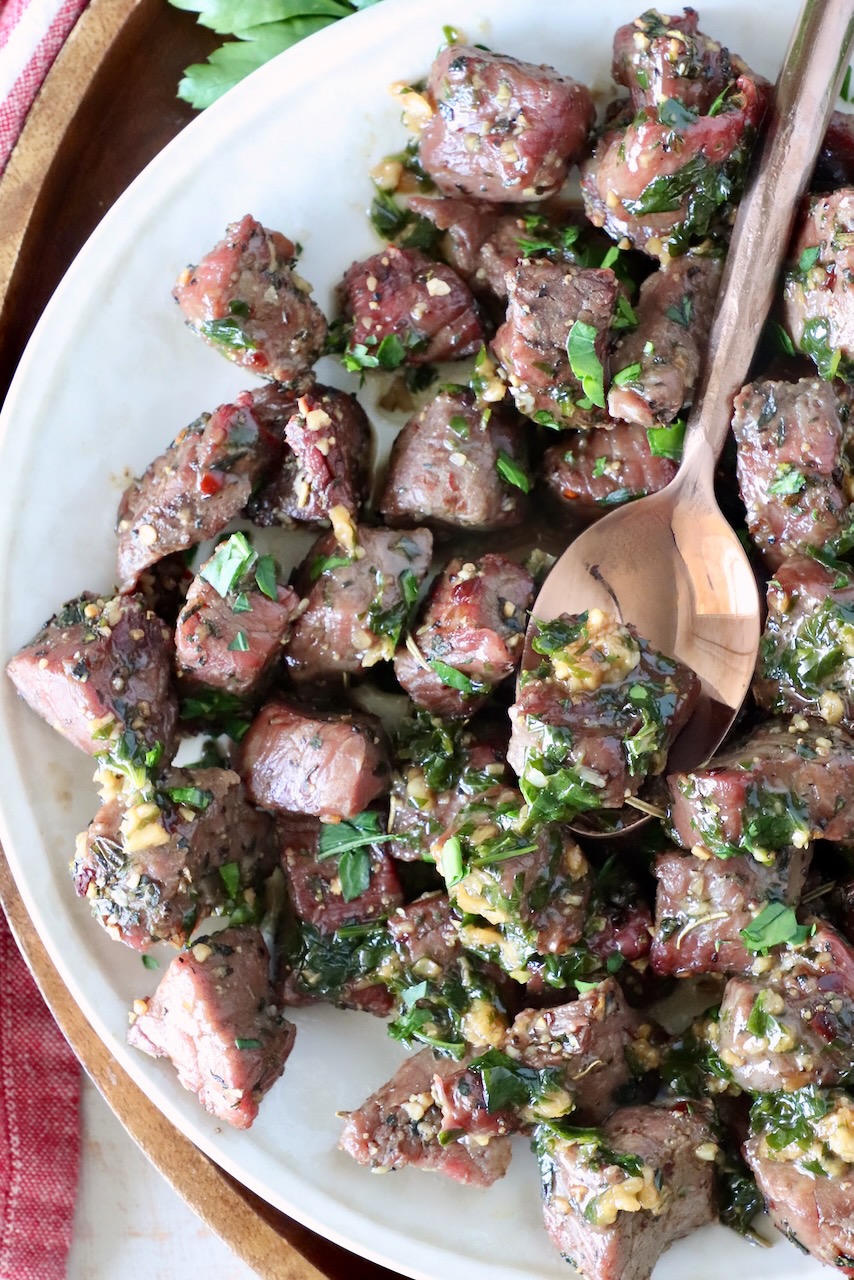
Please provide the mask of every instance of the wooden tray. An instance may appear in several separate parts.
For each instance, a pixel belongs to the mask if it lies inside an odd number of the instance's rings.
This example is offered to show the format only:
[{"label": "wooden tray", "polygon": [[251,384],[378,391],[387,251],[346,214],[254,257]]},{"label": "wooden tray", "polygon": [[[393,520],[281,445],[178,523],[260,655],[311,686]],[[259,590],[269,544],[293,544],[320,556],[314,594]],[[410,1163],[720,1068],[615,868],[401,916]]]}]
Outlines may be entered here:
[{"label": "wooden tray", "polygon": [[[174,97],[182,68],[206,57],[218,39],[196,25],[192,14],[175,11],[165,0],[92,0],[49,74],[0,185],[0,401],[6,392],[31,331],[69,263],[110,206],[142,168],[195,114]],[[325,1241],[240,1186],[191,1144],[159,1112],[119,1066],[72,1000],[34,929],[0,849],[0,897],[18,943],[51,1010],[82,1063],[129,1134],[193,1210],[264,1280],[317,1280],[347,1276],[349,1280],[385,1280],[393,1274]]]}]

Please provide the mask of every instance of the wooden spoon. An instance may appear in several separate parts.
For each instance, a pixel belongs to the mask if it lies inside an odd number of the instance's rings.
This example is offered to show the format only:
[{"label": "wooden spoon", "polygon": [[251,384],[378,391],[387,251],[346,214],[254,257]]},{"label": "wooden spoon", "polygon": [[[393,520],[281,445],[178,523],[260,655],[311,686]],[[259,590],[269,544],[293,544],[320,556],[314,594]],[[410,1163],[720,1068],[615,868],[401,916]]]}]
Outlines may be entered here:
[{"label": "wooden spoon", "polygon": [[[854,32],[854,0],[806,0],[779,76],[764,143],[736,219],[700,385],[686,429],[683,459],[676,477],[664,490],[614,511],[584,531],[554,565],[535,603],[532,616],[542,621],[596,607],[633,625],[654,647],[690,666],[702,680],[702,694],[696,711],[670,752],[670,769],[694,769],[714,752],[728,731],[749,689],[756,661],[760,629],[760,604],[753,571],[738,538],[717,506],[713,486],[715,465],[729,431],[734,396],[743,384],[774,295],[799,202],[809,179],[849,58]],[[540,658],[530,650],[530,626],[521,669],[536,665]]]}]

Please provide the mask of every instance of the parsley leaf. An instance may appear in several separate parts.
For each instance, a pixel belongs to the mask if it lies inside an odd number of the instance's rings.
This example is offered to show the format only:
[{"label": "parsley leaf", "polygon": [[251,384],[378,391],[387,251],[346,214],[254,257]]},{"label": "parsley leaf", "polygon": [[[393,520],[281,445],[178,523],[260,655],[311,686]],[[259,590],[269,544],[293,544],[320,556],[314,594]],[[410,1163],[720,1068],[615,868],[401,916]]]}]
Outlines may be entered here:
[{"label": "parsley leaf", "polygon": [[211,558],[200,571],[200,576],[212,586],[221,597],[225,598],[234,588],[253,563],[256,554],[244,533],[236,532],[221,543]]},{"label": "parsley leaf", "polygon": [[444,685],[458,690],[467,697],[489,691],[489,686],[473,680],[458,669],[438,659],[430,659],[429,664]]},{"label": "parsley leaf", "polygon": [[768,486],[768,493],[783,496],[796,495],[806,486],[806,479],[802,472],[789,463],[783,463],[778,465],[773,481]]},{"label": "parsley leaf", "polygon": [[317,857],[319,861],[390,840],[392,836],[382,832],[378,812],[368,810],[349,819],[336,823],[321,823]]},{"label": "parsley leaf", "polygon": [[668,458],[679,462],[682,456],[686,424],[683,420],[676,420],[670,426],[648,428],[646,434],[652,456]]},{"label": "parsley leaf", "polygon": [[497,456],[496,467],[499,474],[510,484],[516,487],[526,494],[530,492],[531,486],[531,479],[512,457],[505,450],[500,449]]},{"label": "parsley leaf", "polygon": [[747,949],[756,954],[766,953],[773,946],[787,944],[797,946],[805,942],[811,933],[810,927],[799,925],[794,910],[778,900],[767,904],[751,923],[740,931],[741,937]]},{"label": "parsley leaf", "polygon": [[604,372],[602,364],[595,350],[595,343],[599,333],[595,327],[577,319],[570,328],[567,343],[567,352],[572,372],[581,384],[584,395],[598,408],[605,408],[604,379]]},{"label": "parsley leaf", "polygon": [[371,864],[370,854],[365,848],[345,850],[341,855],[339,862],[339,874],[342,896],[345,902],[350,902],[364,894],[370,886]]}]

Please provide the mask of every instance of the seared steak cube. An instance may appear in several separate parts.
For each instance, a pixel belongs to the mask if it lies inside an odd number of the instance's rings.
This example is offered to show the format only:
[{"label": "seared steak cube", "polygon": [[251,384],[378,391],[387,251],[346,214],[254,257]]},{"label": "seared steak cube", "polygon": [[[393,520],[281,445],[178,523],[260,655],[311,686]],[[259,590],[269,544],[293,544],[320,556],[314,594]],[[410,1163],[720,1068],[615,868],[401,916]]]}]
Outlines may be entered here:
[{"label": "seared steak cube", "polygon": [[623,626],[597,609],[581,615],[563,614],[550,623],[540,623],[531,645],[544,661],[522,674],[516,702],[510,713],[513,728],[507,759],[518,774],[534,820],[566,820],[587,809],[621,807],[626,796],[635,795],[648,777],[662,773],[671,744],[688,717],[699,692],[699,680],[686,666],[653,650],[631,626]]},{"label": "seared steak cube", "polygon": [[569,163],[581,152],[594,119],[594,106],[588,89],[547,66],[537,66],[469,45],[452,45],[440,53],[430,71],[426,95],[434,109],[421,134],[419,152],[421,164],[440,189],[450,195],[462,194],[493,201],[526,201],[543,199],[559,190],[566,177]]},{"label": "seared steak cube", "polygon": [[[280,820],[281,859],[294,915],[284,933],[283,953],[287,970],[281,995],[285,1004],[296,1006],[325,1000],[339,1007],[359,1009],[384,1018],[394,1006],[388,985],[399,969],[385,920],[403,901],[393,862],[378,843],[371,843],[371,834],[380,835],[379,816],[369,811],[355,824],[322,824],[311,818]],[[336,838],[342,850],[336,854]]]},{"label": "seared steak cube", "polygon": [[364,261],[353,263],[345,274],[341,287],[342,311],[351,332],[344,363],[352,369],[395,368],[403,365],[416,366],[439,361],[455,360],[474,353],[483,342],[483,331],[475,301],[466,283],[449,267],[430,259],[418,249],[400,249],[391,245]]},{"label": "seared steak cube", "polygon": [[520,524],[528,510],[526,495],[530,486],[526,446],[516,416],[496,405],[486,412],[477,405],[471,391],[445,389],[412,417],[394,441],[388,472],[379,505],[386,523],[397,526],[423,523],[454,528],[485,530]]},{"label": "seared steak cube", "polygon": [[343,548],[335,531],[322,536],[313,546],[297,573],[296,587],[309,603],[296,624],[283,654],[292,679],[302,684],[326,680],[340,681],[347,673],[354,674],[383,660],[391,659],[430,563],[433,536],[426,528],[399,532],[362,526],[347,529],[349,547]]},{"label": "seared steak cube", "polygon": [[223,690],[242,697],[255,693],[280,655],[300,605],[299,597],[291,588],[277,584],[277,569],[271,556],[258,557],[242,534],[236,534],[218,547],[192,582],[178,620],[175,639],[178,668],[184,682]]},{"label": "seared steak cube", "polygon": [[813,1084],[834,1085],[845,1079],[854,1068],[854,951],[842,936],[825,923],[813,922],[814,932],[803,940],[798,933],[789,944],[776,950],[772,966],[758,977],[729,979],[721,1006],[719,1030],[719,1053],[736,1083],[749,1092],[789,1091]]},{"label": "seared steak cube", "polygon": [[748,75],[738,75],[719,113],[692,118],[668,102],[640,108],[625,126],[610,129],[602,136],[592,157],[582,165],[582,193],[586,215],[595,226],[604,228],[614,240],[625,240],[655,258],[675,257],[712,236],[727,235],[733,210],[740,196],[753,139],[763,116],[768,94],[768,82]]},{"label": "seared steak cube", "polygon": [[[508,301],[506,320],[493,338],[492,349],[506,371],[509,386],[518,409],[527,416],[545,424],[562,427],[590,425],[592,406],[604,407],[604,386],[607,375],[608,335],[615,308],[618,287],[616,277],[611,269],[590,269],[542,260],[525,260],[507,277]],[[580,377],[582,347],[586,366],[595,376]]]},{"label": "seared steak cube", "polygon": [[500,555],[490,553],[473,562],[458,558],[451,561],[433,585],[408,642],[397,651],[394,664],[396,677],[416,705],[437,715],[468,717],[474,713],[496,686],[514,672],[521,658],[528,611],[533,599],[533,581],[526,569]]},{"label": "seared steak cube", "polygon": [[7,673],[28,705],[79,748],[94,755],[109,749],[111,739],[131,731],[141,745],[152,750],[158,742],[169,759],[175,748],[177,706],[172,677],[173,655],[169,629],[136,595],[107,598],[86,594],[66,604],[7,665]]},{"label": "seared steak cube", "polygon": [[184,551],[217,534],[242,510],[266,466],[277,456],[279,444],[255,412],[253,394],[244,391],[232,404],[222,406],[212,415],[203,415],[178,435],[165,452],[152,462],[142,477],[133,481],[122,496],[118,513],[118,572],[123,591],[132,589],[145,569],[174,552]]},{"label": "seared steak cube", "polygon": [[854,226],[854,188],[847,186],[828,194],[811,197],[792,243],[792,261],[786,276],[784,295],[784,320],[797,348],[812,358],[821,377],[831,379],[839,372],[844,377],[849,363],[854,357],[854,250],[851,243]]},{"label": "seared steak cube", "polygon": [[294,271],[297,254],[294,244],[281,233],[269,230],[248,214],[240,221],[227,226],[225,236],[198,264],[183,270],[172,292],[191,327],[216,350],[240,366],[285,385],[304,383],[324,348],[327,329],[326,319],[311,295],[311,286]]},{"label": "seared steak cube", "polygon": [[440,1172],[458,1182],[478,1186],[489,1186],[506,1172],[512,1154],[509,1140],[498,1138],[485,1144],[456,1141],[443,1145],[439,1140],[441,1113],[432,1098],[431,1088],[435,1075],[442,1077],[458,1070],[455,1059],[437,1056],[427,1047],[404,1062],[389,1082],[376,1091],[356,1110],[348,1113],[338,1146],[359,1163],[379,1172],[409,1166]]},{"label": "seared steak cube", "polygon": [[854,837],[854,811],[849,801],[854,781],[854,740],[842,729],[796,717],[789,722],[777,720],[763,724],[743,742],[712,758],[707,767],[688,774],[673,774],[668,779],[671,801],[668,822],[682,847],[703,849],[725,859],[746,852],[763,861],[788,845],[803,848],[814,838],[845,842]]},{"label": "seared steak cube", "polygon": [[713,1160],[717,1150],[710,1109],[696,1103],[678,1102],[668,1107],[640,1106],[618,1110],[588,1142],[563,1139],[545,1128],[537,1135],[536,1144],[543,1180],[544,1215],[547,1232],[560,1252],[588,1280],[648,1280],[661,1254],[676,1240],[716,1218]]},{"label": "seared steak cube", "polygon": [[454,825],[435,842],[432,849],[454,905],[468,917],[481,917],[462,924],[462,944],[523,982],[528,978],[528,966],[543,956],[560,956],[581,939],[590,891],[589,865],[567,829],[553,822],[533,829],[524,822],[522,796],[510,788],[498,786],[477,796],[461,810]]},{"label": "seared steak cube", "polygon": [[386,740],[380,723],[374,716],[349,714],[323,713],[275,699],[262,706],[241,743],[237,766],[252,802],[265,809],[285,813],[299,813],[329,819],[351,818],[364,811],[372,801],[389,789],[389,769]]},{"label": "seared steak cube", "polygon": [[697,29],[698,16],[695,10],[686,7],[682,14],[668,15],[651,9],[632,22],[618,28],[614,36],[612,74],[615,81],[629,89],[635,110],[647,105],[655,107],[669,99],[677,99],[687,107],[705,115],[735,76],[746,69],[741,59],[733,55],[717,41],[709,38]]},{"label": "seared steak cube", "polygon": [[561,436],[561,442],[549,447],[543,456],[540,474],[548,490],[567,511],[589,513],[621,504],[663,489],[677,473],[682,432],[654,427],[649,433],[641,426],[622,424],[594,426],[588,430],[567,432]]},{"label": "seared steak cube", "polygon": [[274,826],[268,816],[258,812],[248,803],[238,774],[226,769],[208,768],[193,770],[173,769],[159,780],[155,799],[133,797],[131,804],[118,798],[106,800],[86,830],[78,836],[72,874],[77,894],[88,899],[94,913],[112,937],[140,951],[156,940],[168,940],[178,947],[185,944],[197,922],[206,918],[218,907],[243,900],[245,890],[252,890],[275,866]]},{"label": "seared steak cube", "polygon": [[849,465],[847,454],[851,394],[819,379],[802,379],[796,383],[765,381],[747,385],[735,396],[732,426],[738,448],[737,466],[739,485],[751,537],[772,569],[802,549],[832,544],[849,524]]},{"label": "seared steak cube", "polygon": [[[605,1119],[616,1107],[615,1094],[632,1079],[631,1050],[641,1020],[627,1005],[615,979],[609,978],[571,1003],[546,1010],[528,1009],[517,1016],[498,1051],[487,1051],[454,1074],[434,1081],[433,1096],[442,1110],[444,1129],[484,1137],[524,1130],[544,1117],[555,1119],[572,1112],[573,1122],[595,1124]],[[516,1080],[512,1103],[502,1099],[500,1088],[510,1074]],[[493,1094],[493,1082],[499,1086],[497,1097]]]},{"label": "seared steak cube", "polygon": [[398,731],[394,747],[395,770],[392,782],[389,830],[396,837],[387,847],[394,857],[408,862],[428,856],[433,841],[454,822],[458,813],[474,796],[505,780],[506,768],[501,744],[459,722],[445,721],[418,710],[412,720],[405,721]]},{"label": "seared steak cube", "polygon": [[[403,898],[393,861],[385,854],[380,843],[370,844],[370,832],[363,832],[360,825],[319,823],[309,819],[302,821],[287,820],[281,824],[282,863],[288,882],[292,906],[300,920],[308,922],[324,934],[331,934],[348,924],[384,919],[401,905]],[[347,845],[359,844],[357,848],[337,854],[324,846],[332,836]],[[359,859],[349,858],[353,868],[350,874],[342,864],[353,853],[359,853]],[[379,824],[375,822],[361,824],[370,826],[380,836]],[[365,818],[378,818],[372,812]]]},{"label": "seared steak cube", "polygon": [[608,409],[611,416],[647,428],[672,422],[691,403],[707,341],[722,271],[721,259],[686,255],[655,272],[642,284],[636,310],[638,325],[621,340],[612,357],[612,381],[608,396]]},{"label": "seared steak cube", "polygon": [[273,471],[250,501],[247,510],[254,522],[261,526],[328,523],[332,509],[341,507],[357,519],[366,496],[371,445],[370,428],[366,414],[354,396],[334,388],[315,384],[306,391],[293,406],[282,427],[285,447],[280,465]]},{"label": "seared steak cube", "polygon": [[728,858],[699,858],[674,851],[657,855],[653,870],[658,882],[655,929],[650,961],[657,975],[683,977],[708,973],[750,973],[756,957],[746,946],[740,931],[749,926],[768,902],[798,904],[809,867],[810,853],[805,849],[784,849],[767,865],[747,855]]},{"label": "seared steak cube", "polygon": [[429,893],[394,911],[388,919],[388,931],[400,966],[390,985],[398,999],[398,1018],[389,1025],[389,1034],[413,1048],[424,1044],[458,1057],[468,1046],[481,1049],[501,1043],[506,1032],[507,1017],[498,982],[499,974],[473,954],[464,951],[459,932],[459,920],[446,894]]},{"label": "seared steak cube", "polygon": [[849,1093],[836,1090],[824,1092],[808,1088],[792,1094],[778,1094],[759,1099],[751,1111],[752,1136],[743,1149],[774,1225],[793,1243],[833,1269],[836,1275],[854,1276],[854,1219],[850,1210],[854,1196],[854,1097]]},{"label": "seared steak cube", "polygon": [[135,1018],[128,1033],[128,1043],[155,1057],[168,1057],[176,1068],[181,1085],[198,1095],[203,1106],[213,1115],[241,1130],[251,1127],[263,1097],[281,1075],[294,1042],[295,1028],[286,1021],[276,1006],[269,976],[270,957],[262,935],[255,927],[233,927],[195,941],[192,947],[172,959],[153,997],[134,1003]]},{"label": "seared steak cube", "polygon": [[830,569],[810,557],[796,556],[779,566],[767,587],[768,610],[753,687],[754,696],[761,707],[774,713],[801,712],[831,724],[841,723],[848,731],[854,729],[854,581],[844,573]]}]

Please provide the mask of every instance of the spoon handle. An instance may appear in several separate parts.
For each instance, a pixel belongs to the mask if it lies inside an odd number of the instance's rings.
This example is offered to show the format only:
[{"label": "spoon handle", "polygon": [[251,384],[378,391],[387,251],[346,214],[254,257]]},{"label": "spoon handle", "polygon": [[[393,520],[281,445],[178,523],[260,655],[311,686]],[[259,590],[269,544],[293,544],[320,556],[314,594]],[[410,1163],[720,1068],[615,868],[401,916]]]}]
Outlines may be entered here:
[{"label": "spoon handle", "polygon": [[778,275],[790,239],[799,201],[808,183],[854,42],[854,0],[806,0],[788,48],[769,112],[763,147],[737,215],[712,328],[704,371],[687,427],[683,463],[678,482],[708,483],[730,427],[733,397],[743,384],[778,284]]}]

